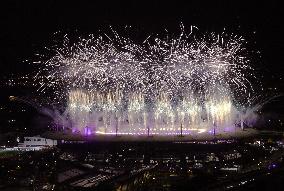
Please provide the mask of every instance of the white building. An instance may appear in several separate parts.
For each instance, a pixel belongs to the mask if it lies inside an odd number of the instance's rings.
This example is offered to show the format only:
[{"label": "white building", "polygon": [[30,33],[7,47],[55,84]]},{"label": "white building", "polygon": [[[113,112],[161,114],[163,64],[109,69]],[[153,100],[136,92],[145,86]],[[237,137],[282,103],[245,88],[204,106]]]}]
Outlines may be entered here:
[{"label": "white building", "polygon": [[24,141],[23,143],[19,143],[17,147],[7,148],[4,150],[11,151],[37,151],[41,150],[45,148],[49,148],[57,145],[57,140],[55,140],[43,138],[39,136],[36,136],[32,137],[24,137]]},{"label": "white building", "polygon": [[35,136],[33,137],[24,137],[24,141],[23,143],[19,143],[19,145],[17,146],[22,147],[20,146],[25,147],[42,146],[50,146],[48,147],[56,146],[57,144],[57,140],[55,140],[43,138],[39,136]]}]

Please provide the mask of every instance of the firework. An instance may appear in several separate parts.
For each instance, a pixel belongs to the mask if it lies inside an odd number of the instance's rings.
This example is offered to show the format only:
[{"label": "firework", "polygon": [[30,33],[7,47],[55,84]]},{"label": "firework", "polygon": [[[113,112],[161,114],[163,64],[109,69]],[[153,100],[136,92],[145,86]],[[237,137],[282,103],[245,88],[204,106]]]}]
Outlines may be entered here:
[{"label": "firework", "polygon": [[57,101],[63,105],[67,105],[64,112],[71,125],[72,129],[87,134],[159,134],[164,135],[179,134],[182,130],[186,135],[195,130],[199,132],[209,131],[217,126],[218,132],[234,127],[240,119],[239,107],[243,101],[236,97],[245,97],[249,101],[252,89],[249,79],[252,75],[252,69],[249,65],[249,61],[246,57],[245,40],[241,37],[230,35],[224,33],[220,34],[210,33],[198,38],[191,33],[187,34],[183,31],[178,38],[148,38],[140,45],[134,43],[129,39],[120,37],[115,31],[113,39],[106,35],[96,37],[92,35],[73,44],[66,38],[61,48],[55,48],[53,57],[41,62],[41,70],[36,76],[36,81],[40,83],[39,91],[44,93],[53,92]]}]

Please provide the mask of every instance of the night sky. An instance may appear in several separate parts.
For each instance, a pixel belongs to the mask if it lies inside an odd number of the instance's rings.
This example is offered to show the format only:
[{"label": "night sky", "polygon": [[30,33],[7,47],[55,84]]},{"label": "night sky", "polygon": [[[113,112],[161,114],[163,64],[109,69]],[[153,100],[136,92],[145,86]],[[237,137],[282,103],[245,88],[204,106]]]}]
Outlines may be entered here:
[{"label": "night sky", "polygon": [[258,55],[252,54],[251,59],[257,68],[259,68],[264,75],[263,82],[269,86],[277,86],[279,90],[283,92],[283,77],[284,33],[283,20],[284,12],[280,2],[271,0],[266,2],[254,1],[197,1],[193,2],[189,1],[182,2],[172,1],[172,3],[164,1],[100,1],[61,1],[51,0],[47,1],[31,0],[27,1],[13,0],[8,1],[1,1],[0,10],[0,21],[1,25],[0,34],[0,52],[1,76],[8,76],[14,73],[29,73],[32,69],[23,61],[27,59],[32,59],[34,54],[41,51],[44,46],[48,46],[54,39],[54,33],[59,32],[62,34],[66,33],[77,37],[92,33],[97,33],[100,29],[104,31],[111,25],[119,32],[126,26],[130,26],[134,29],[132,33],[134,40],[141,41],[151,34],[162,33],[166,29],[173,34],[178,34],[180,30],[179,26],[181,22],[188,28],[192,25],[197,26],[201,32],[222,32],[224,29],[231,33],[244,36],[249,43],[249,49],[255,52],[260,51]]}]

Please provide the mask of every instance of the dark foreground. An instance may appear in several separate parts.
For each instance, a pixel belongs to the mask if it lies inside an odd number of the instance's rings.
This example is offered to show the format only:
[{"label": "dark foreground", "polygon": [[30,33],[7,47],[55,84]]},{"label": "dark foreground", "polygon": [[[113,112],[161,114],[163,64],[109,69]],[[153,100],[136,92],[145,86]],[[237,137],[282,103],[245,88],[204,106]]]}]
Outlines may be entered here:
[{"label": "dark foreground", "polygon": [[284,190],[284,165],[283,161],[284,151],[282,136],[267,136],[262,138],[215,140],[208,141],[160,142],[107,142],[95,141],[82,143],[72,142],[61,144],[54,148],[36,152],[16,152],[7,154],[1,153],[0,162],[0,190],[72,190],[163,190]]}]

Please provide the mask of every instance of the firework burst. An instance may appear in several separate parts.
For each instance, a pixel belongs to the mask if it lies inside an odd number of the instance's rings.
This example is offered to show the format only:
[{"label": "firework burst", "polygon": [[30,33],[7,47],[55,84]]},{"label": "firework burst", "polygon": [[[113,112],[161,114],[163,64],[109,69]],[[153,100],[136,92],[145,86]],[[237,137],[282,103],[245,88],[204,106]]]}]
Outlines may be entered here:
[{"label": "firework burst", "polygon": [[249,65],[249,61],[246,57],[245,40],[241,37],[230,35],[224,33],[220,34],[210,33],[198,38],[191,33],[186,34],[183,29],[179,38],[162,38],[152,37],[148,38],[140,45],[134,43],[129,39],[121,37],[114,31],[113,39],[106,35],[96,37],[92,35],[71,45],[66,36],[62,47],[54,49],[55,55],[43,62],[41,70],[36,76],[36,81],[40,83],[39,91],[46,92],[52,90],[61,104],[66,106],[67,117],[71,123],[72,128],[84,133],[84,128],[91,128],[94,133],[111,134],[115,133],[128,134],[177,134],[180,130],[180,126],[184,127],[184,133],[190,133],[192,129],[202,129],[209,130],[217,124],[220,131],[235,125],[239,119],[238,107],[242,101],[235,98],[245,96],[248,101],[253,88],[247,78],[252,75],[252,69]]}]

